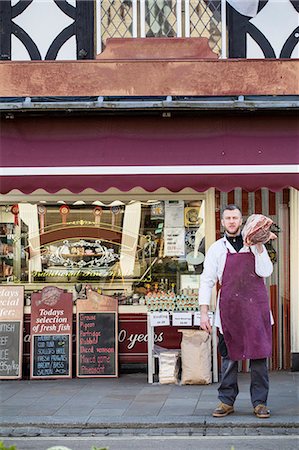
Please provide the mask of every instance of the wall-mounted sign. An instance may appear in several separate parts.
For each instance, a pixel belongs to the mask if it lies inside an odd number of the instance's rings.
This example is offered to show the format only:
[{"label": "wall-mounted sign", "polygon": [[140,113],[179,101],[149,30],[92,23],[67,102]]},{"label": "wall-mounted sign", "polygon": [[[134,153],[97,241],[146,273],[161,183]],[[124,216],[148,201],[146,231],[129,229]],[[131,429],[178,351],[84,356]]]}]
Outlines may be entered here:
[{"label": "wall-mounted sign", "polygon": [[72,375],[71,367],[72,343],[72,323],[73,305],[71,293],[66,293],[61,289],[51,286],[47,286],[39,293],[33,293],[31,300],[31,332],[32,336],[30,360],[30,378],[70,378]]},{"label": "wall-mounted sign", "polygon": [[20,379],[22,376],[22,365],[23,321],[24,297],[24,286],[12,286],[6,285],[4,286],[0,286],[0,379]]}]

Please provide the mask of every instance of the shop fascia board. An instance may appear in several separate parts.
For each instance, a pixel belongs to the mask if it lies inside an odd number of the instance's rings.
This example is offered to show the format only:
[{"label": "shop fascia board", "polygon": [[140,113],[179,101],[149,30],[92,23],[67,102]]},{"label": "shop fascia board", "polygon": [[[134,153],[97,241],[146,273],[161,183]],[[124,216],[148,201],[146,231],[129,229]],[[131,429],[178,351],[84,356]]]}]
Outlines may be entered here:
[{"label": "shop fascia board", "polygon": [[91,111],[95,112],[116,111],[132,111],[136,110],[141,111],[153,110],[162,111],[169,111],[173,110],[186,111],[207,111],[230,110],[240,111],[271,110],[299,110],[299,96],[294,96],[289,100],[281,98],[273,100],[267,99],[252,98],[248,99],[244,96],[239,96],[234,99],[222,100],[215,99],[203,100],[195,100],[191,99],[179,100],[174,100],[169,95],[165,100],[141,101],[128,100],[124,99],[115,101],[99,97],[97,101],[64,101],[60,102],[54,101],[43,102],[35,101],[28,97],[23,102],[6,102],[0,103],[0,111],[9,112],[17,111],[28,112],[37,111],[41,112],[58,111]]},{"label": "shop fascia board", "polygon": [[0,61],[0,97],[55,97],[64,96],[68,97],[79,96],[111,97],[158,96],[222,96],[299,95],[298,75],[299,71],[299,59],[282,60],[278,59],[261,59],[257,60],[241,59],[183,59],[173,59],[119,60],[57,61]]}]

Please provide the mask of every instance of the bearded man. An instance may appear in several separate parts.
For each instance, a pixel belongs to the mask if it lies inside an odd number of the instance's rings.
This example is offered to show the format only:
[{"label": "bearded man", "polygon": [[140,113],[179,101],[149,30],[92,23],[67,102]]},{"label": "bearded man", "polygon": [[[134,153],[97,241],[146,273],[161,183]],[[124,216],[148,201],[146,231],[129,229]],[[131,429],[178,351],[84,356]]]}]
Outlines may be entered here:
[{"label": "bearded man", "polygon": [[215,318],[215,324],[219,330],[219,341],[218,346],[222,359],[221,381],[218,391],[219,404],[213,412],[213,417],[224,417],[234,412],[234,404],[239,391],[237,382],[238,368],[238,361],[250,359],[251,378],[250,393],[254,414],[259,418],[269,418],[270,414],[267,404],[269,385],[267,358],[271,356],[272,350],[272,331],[271,326],[273,319],[270,311],[269,300],[264,278],[270,276],[273,270],[273,266],[266,249],[264,245],[259,243],[251,246],[244,246],[241,233],[242,213],[238,206],[230,204],[225,207],[222,214],[222,225],[225,232],[224,237],[213,243],[207,253],[200,281],[199,300],[201,315],[200,327],[210,333],[211,329],[208,313],[212,290],[217,281],[221,287],[218,297]]}]

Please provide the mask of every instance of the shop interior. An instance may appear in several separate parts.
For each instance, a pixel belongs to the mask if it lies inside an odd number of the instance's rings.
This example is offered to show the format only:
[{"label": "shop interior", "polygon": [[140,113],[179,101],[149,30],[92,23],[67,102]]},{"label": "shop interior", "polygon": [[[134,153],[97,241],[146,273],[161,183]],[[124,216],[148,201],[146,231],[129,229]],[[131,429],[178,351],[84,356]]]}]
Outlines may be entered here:
[{"label": "shop interior", "polygon": [[85,199],[83,195],[70,197],[66,200],[40,200],[36,202],[32,199],[12,204],[3,204],[0,208],[0,283],[20,284],[25,286],[25,305],[30,306],[31,294],[50,284],[72,292],[74,304],[77,298],[85,298],[87,289],[91,289],[105,295],[117,297],[119,305],[141,305],[152,311],[196,310],[200,275],[203,269],[206,241],[206,217],[207,203],[205,194],[200,194],[186,199],[160,196],[156,199],[147,199],[125,198],[120,200],[111,198],[101,200]]}]

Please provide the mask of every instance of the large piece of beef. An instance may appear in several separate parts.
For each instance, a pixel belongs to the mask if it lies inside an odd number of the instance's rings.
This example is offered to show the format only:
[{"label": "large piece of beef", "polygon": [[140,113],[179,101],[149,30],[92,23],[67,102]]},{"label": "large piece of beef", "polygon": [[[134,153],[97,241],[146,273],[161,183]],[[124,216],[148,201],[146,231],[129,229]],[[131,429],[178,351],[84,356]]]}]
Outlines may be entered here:
[{"label": "large piece of beef", "polygon": [[244,245],[248,246],[253,245],[260,243],[264,244],[271,239],[276,239],[276,235],[269,230],[273,222],[270,218],[260,214],[254,214],[249,216],[243,229],[242,233],[243,237]]}]

